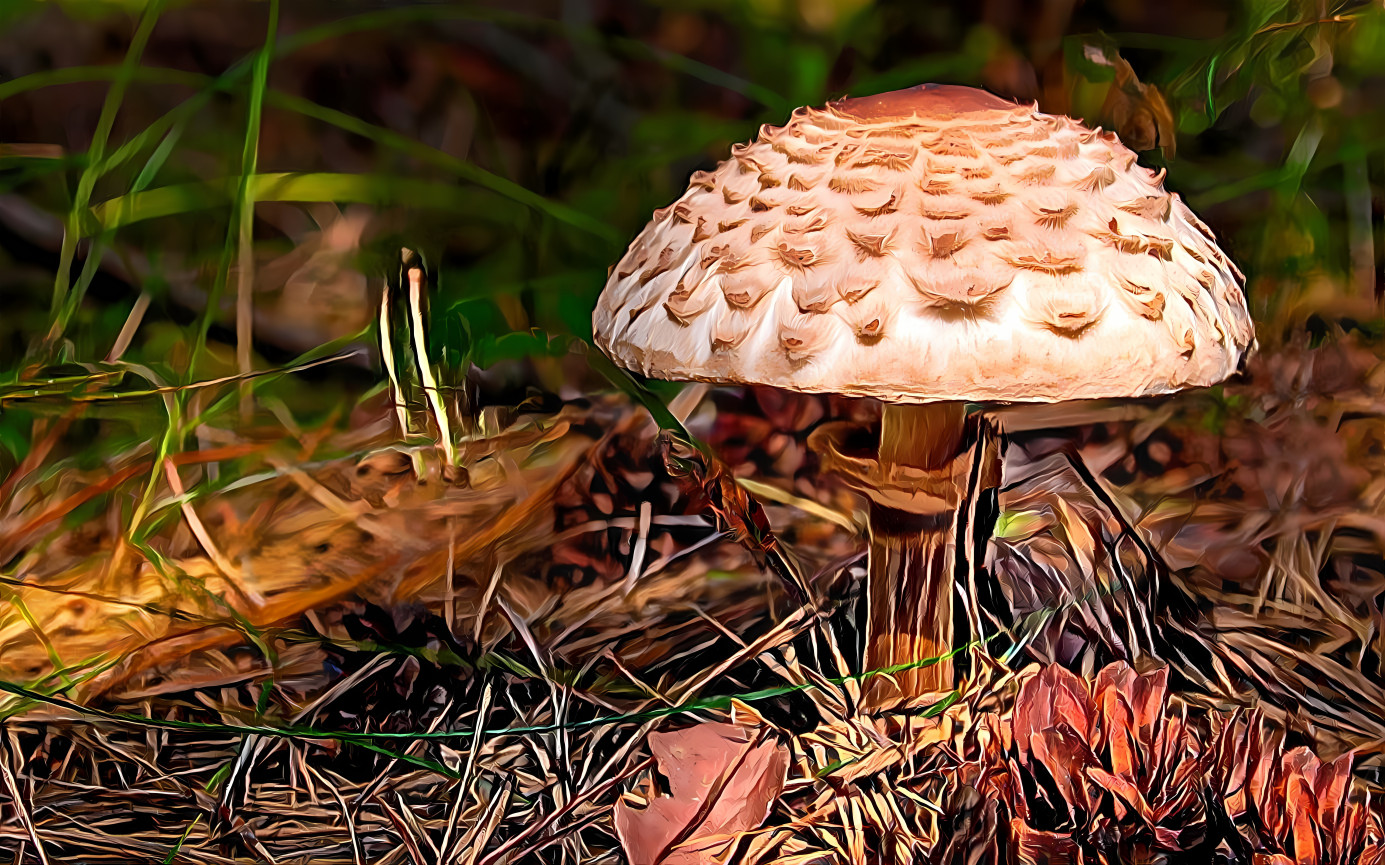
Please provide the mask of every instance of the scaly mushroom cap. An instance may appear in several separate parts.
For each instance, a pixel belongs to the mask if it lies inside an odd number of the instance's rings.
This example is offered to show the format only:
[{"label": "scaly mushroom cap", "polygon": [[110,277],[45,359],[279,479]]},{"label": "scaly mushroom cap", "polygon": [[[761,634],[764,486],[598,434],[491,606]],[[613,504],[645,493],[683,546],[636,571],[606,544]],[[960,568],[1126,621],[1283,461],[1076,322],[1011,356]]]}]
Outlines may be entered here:
[{"label": "scaly mushroom cap", "polygon": [[1241,288],[1244,277],[1218,247],[1210,230],[1111,134],[964,87],[927,86],[797,110],[784,128],[762,127],[755,142],[736,146],[715,171],[694,173],[689,190],[674,204],[659,211],[613,270],[593,319],[597,344],[623,366],[659,378],[759,384],[904,402],[944,400],[1045,401],[1158,394],[1217,382],[1232,374],[1255,336]]}]

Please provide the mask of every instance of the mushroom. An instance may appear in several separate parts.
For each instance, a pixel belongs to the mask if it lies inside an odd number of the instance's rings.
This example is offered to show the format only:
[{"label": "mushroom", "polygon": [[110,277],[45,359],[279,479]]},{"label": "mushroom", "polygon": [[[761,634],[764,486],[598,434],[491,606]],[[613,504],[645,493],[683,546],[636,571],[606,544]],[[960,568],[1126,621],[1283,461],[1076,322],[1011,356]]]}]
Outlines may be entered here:
[{"label": "mushroom", "polygon": [[[952,645],[952,579],[960,483],[971,460],[964,446],[965,402],[1044,402],[1153,395],[1217,383],[1233,373],[1255,340],[1239,273],[1202,222],[1112,135],[968,87],[931,85],[796,110],[784,127],[765,127],[712,172],[698,172],[680,201],[658,212],[614,269],[593,317],[597,344],[620,365],[654,378],[762,385],[877,399],[884,403],[878,450],[869,460],[844,455],[819,435],[829,465],[871,495],[866,668],[874,669],[945,655]],[[869,699],[878,705],[952,687],[951,663],[944,661],[872,686]]]}]

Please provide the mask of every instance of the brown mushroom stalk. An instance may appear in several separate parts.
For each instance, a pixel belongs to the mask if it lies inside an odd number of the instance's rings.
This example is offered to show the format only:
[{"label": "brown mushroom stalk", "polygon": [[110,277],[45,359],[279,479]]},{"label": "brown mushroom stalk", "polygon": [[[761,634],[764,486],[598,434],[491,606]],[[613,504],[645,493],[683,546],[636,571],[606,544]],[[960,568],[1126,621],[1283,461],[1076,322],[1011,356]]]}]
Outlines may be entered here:
[{"label": "brown mushroom stalk", "polygon": [[[916,405],[886,403],[882,415],[879,451],[880,472],[888,479],[910,472],[947,473],[947,478],[935,487],[940,497],[931,501],[933,508],[904,510],[876,501],[871,503],[868,569],[868,623],[865,668],[870,671],[944,656],[952,650],[952,602],[956,515],[960,504],[960,490],[950,482],[950,468],[961,447],[965,415],[963,403],[951,401]],[[949,659],[894,674],[892,679],[877,675],[867,688],[868,702],[880,705],[898,698],[949,689],[953,686],[953,665]]]}]

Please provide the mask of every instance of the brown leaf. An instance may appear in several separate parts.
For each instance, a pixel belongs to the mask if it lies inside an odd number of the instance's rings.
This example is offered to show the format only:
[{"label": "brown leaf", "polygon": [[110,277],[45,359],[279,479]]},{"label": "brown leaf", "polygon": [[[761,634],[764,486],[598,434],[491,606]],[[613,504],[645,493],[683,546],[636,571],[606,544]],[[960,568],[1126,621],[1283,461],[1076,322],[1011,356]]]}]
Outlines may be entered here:
[{"label": "brown leaf", "polygon": [[1102,113],[1110,122],[1123,142],[1134,151],[1146,151],[1162,145],[1171,158],[1175,151],[1175,126],[1173,114],[1162,93],[1154,86],[1141,83],[1129,63],[1118,55],[1115,60],[1115,81],[1108,92]]},{"label": "brown leaf", "polygon": [[1367,845],[1363,850],[1360,861],[1360,865],[1385,865],[1385,841],[1376,841]]},{"label": "brown leaf", "polygon": [[631,865],[714,865],[731,835],[756,828],[764,821],[783,788],[788,773],[788,751],[776,742],[752,740],[744,729],[729,724],[707,723],[676,731],[650,734],[649,745],[660,773],[667,778],[670,795],[656,798],[643,808],[635,808],[623,801],[615,805],[614,827]]}]

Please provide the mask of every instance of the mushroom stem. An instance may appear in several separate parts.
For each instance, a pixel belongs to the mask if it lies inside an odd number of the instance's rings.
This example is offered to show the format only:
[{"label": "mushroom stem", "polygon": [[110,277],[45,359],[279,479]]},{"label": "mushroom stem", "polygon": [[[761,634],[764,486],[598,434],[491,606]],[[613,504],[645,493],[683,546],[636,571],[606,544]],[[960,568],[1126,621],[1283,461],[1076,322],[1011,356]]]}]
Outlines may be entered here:
[{"label": "mushroom stem", "polygon": [[[947,483],[928,485],[943,496],[928,513],[903,511],[876,503],[871,506],[866,669],[870,670],[940,656],[952,650],[952,590],[955,555],[955,522],[962,491]],[[878,460],[885,477],[897,476],[901,469],[930,473],[948,471],[962,447],[965,413],[962,402],[942,402],[917,405],[885,404],[882,421]],[[867,703],[880,706],[953,687],[953,664],[949,660],[895,674],[896,685],[883,676],[874,677],[866,692]]]},{"label": "mushroom stem", "polygon": [[929,470],[938,469],[950,464],[961,448],[966,413],[964,403],[955,401],[918,404],[885,404],[881,423],[880,458],[882,465],[902,465]]}]

